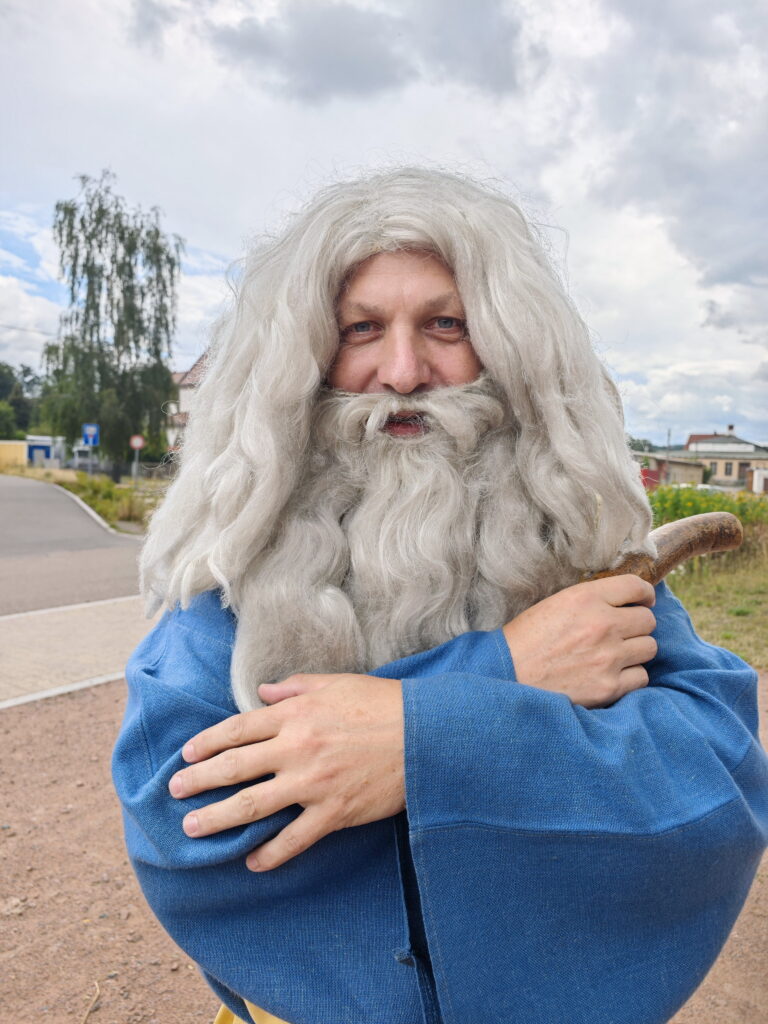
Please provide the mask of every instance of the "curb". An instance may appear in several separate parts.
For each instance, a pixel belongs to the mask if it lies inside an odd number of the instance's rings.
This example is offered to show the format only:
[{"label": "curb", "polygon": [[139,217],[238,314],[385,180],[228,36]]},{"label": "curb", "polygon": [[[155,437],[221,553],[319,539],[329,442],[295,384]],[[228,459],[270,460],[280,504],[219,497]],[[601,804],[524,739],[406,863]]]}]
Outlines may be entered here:
[{"label": "curb", "polygon": [[92,508],[77,495],[66,488],[57,484],[52,484],[70,498],[97,523],[106,531],[113,535],[121,537],[131,537],[134,539],[139,539],[136,534],[122,533],[116,530],[111,526]]},{"label": "curb", "polygon": [[125,675],[124,671],[119,672],[93,678],[74,683],[61,685],[62,686],[17,697],[8,699],[0,702],[0,710],[17,706],[53,697],[111,682],[124,679]]}]

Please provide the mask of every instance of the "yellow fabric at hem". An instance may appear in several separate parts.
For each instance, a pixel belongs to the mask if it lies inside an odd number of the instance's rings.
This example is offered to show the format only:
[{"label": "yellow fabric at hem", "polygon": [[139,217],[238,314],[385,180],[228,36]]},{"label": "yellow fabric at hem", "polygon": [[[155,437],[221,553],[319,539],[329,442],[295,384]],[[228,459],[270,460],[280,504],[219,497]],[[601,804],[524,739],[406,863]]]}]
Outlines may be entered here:
[{"label": "yellow fabric at hem", "polygon": [[[287,1022],[283,1021],[269,1013],[244,1000],[252,1019],[252,1024],[287,1024]],[[251,1022],[244,1022],[240,1018],[235,1016],[229,1009],[222,1005],[213,1024],[251,1024]]]}]

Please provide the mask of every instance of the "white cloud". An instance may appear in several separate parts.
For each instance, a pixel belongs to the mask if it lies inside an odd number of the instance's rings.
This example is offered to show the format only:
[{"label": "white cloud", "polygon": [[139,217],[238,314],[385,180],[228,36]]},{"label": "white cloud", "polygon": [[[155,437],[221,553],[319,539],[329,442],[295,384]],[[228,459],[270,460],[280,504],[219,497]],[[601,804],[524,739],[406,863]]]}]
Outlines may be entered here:
[{"label": "white cloud", "polygon": [[173,364],[175,369],[188,369],[205,349],[209,341],[211,325],[223,310],[230,296],[230,292],[222,272],[213,274],[182,274],[179,285],[178,329],[174,352]]},{"label": "white cloud", "polygon": [[27,262],[15,254],[4,249],[0,248],[0,266],[3,266],[11,270],[24,271],[27,269]]},{"label": "white cloud", "polygon": [[57,331],[60,308],[58,304],[34,292],[30,285],[14,277],[0,276],[0,361],[9,362],[15,365],[24,363],[38,369],[45,343],[52,340]]},{"label": "white cloud", "polygon": [[333,96],[357,96],[373,94],[405,84],[413,75],[413,65],[401,51],[400,41],[405,33],[400,19],[378,11],[361,9],[351,4],[318,0],[288,0],[278,16],[264,20],[251,15],[245,16],[236,25],[207,23],[206,34],[221,59],[229,65],[240,65],[267,87],[312,105]]},{"label": "white cloud", "polygon": [[[19,222],[4,225],[30,246],[28,267],[4,266],[23,283],[4,294],[25,308],[55,285],[56,255],[49,229],[54,200],[76,194],[75,175],[112,167],[129,202],[162,207],[166,229],[184,235],[190,247],[181,291],[178,353],[194,357],[225,290],[221,267],[239,255],[248,237],[279,225],[283,216],[326,181],[383,163],[428,162],[506,181],[544,221],[566,230],[550,232],[555,251],[567,251],[571,286],[607,359],[627,385],[628,427],[664,440],[669,420],[681,431],[710,428],[726,413],[768,437],[768,413],[756,387],[768,334],[765,176],[768,18],[757,0],[684,0],[666,5],[618,0],[484,0],[474,5],[434,0],[263,0],[256,5],[233,0],[47,0],[33,5],[7,0],[0,60],[15,115],[4,124],[4,146],[15,158],[4,167],[3,204]],[[28,251],[3,239],[3,248],[15,259],[28,260]],[[210,25],[220,32],[215,48]]]}]

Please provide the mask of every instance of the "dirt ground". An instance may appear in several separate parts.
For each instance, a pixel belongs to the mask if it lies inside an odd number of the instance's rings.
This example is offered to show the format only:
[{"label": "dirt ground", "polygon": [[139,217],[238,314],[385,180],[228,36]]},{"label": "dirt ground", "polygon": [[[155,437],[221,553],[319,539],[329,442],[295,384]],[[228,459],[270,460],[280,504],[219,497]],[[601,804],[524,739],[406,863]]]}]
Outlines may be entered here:
[{"label": "dirt ground", "polygon": [[[109,780],[109,757],[124,706],[124,684],[113,683],[0,711],[0,1011],[0,1024],[210,1024],[218,1003],[193,966],[155,922],[144,903],[124,853],[119,813]],[[768,1024],[768,862],[766,858],[729,943],[700,990],[674,1019],[674,1024]],[[768,720],[768,673],[761,677],[761,711]]]}]

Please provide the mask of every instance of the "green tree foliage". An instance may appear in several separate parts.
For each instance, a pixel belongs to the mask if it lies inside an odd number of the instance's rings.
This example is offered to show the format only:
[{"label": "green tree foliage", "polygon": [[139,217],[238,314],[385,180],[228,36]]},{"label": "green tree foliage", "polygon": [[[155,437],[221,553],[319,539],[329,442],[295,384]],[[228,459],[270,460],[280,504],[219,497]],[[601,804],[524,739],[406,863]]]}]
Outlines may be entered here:
[{"label": "green tree foliage", "polygon": [[657,446],[647,439],[643,438],[636,438],[630,435],[627,435],[627,439],[630,450],[653,452],[657,450]]},{"label": "green tree foliage", "polygon": [[39,414],[40,398],[42,379],[27,365],[21,364],[16,373],[16,383],[8,399],[14,410],[17,428],[29,433]]},{"label": "green tree foliage", "polygon": [[58,340],[44,348],[46,378],[43,387],[43,416],[71,442],[80,436],[82,422],[96,422],[100,425],[102,449],[117,462],[127,457],[129,435],[141,432],[161,444],[165,419],[162,406],[172,396],[172,379],[168,364],[176,321],[176,290],[183,247],[182,238],[162,233],[159,210],[128,209],[124,200],[113,192],[114,176],[105,170],[99,180],[80,176],[81,192],[77,198],[56,203],[53,232],[60,251],[60,270],[69,290],[69,309],[62,315]]},{"label": "green tree foliage", "polygon": [[16,371],[14,367],[6,362],[0,362],[0,401],[8,399],[14,388],[17,382]]},{"label": "green tree foliage", "polygon": [[31,422],[37,410],[37,400],[40,388],[40,379],[29,366],[22,364],[18,369],[7,363],[0,361],[0,400],[5,402],[11,407],[14,417],[16,432],[28,432]]},{"label": "green tree foliage", "polygon": [[16,424],[18,429],[24,431],[28,431],[31,417],[32,404],[31,400],[24,395],[21,385],[17,382],[10,394],[8,399],[8,403],[13,410]]},{"label": "green tree foliage", "polygon": [[13,408],[7,400],[0,400],[0,439],[15,439],[17,435],[16,422]]}]

